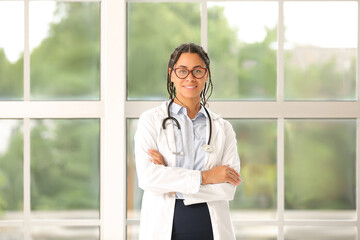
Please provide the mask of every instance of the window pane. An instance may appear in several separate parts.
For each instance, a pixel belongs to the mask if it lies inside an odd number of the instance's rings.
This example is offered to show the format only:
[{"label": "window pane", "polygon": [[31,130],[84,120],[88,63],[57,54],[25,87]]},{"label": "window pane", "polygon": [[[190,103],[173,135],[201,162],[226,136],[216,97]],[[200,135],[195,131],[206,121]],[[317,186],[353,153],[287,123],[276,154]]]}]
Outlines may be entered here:
[{"label": "window pane", "polygon": [[277,238],[278,229],[277,227],[269,226],[237,226],[235,222],[234,225],[235,232],[236,236],[236,239],[241,240],[276,240]]},{"label": "window pane", "polygon": [[24,238],[22,230],[22,228],[12,227],[0,227],[0,240],[23,240]]},{"label": "window pane", "polygon": [[276,120],[240,119],[230,120],[236,134],[238,143],[238,151],[240,156],[241,168],[240,172],[242,180],[241,185],[237,187],[234,200],[230,202],[231,211],[233,219],[263,219],[276,218],[277,195],[276,190],[277,169],[276,160],[276,152],[277,148],[276,144],[277,126]]},{"label": "window pane", "polygon": [[51,227],[45,226],[37,226],[32,228],[32,240],[99,240],[100,238],[99,227],[86,227],[88,226],[80,227],[58,226]]},{"label": "window pane", "polygon": [[294,100],[302,99],[307,100],[355,100],[356,61],[358,28],[357,1],[338,1],[336,2],[284,2],[285,40],[285,99]]},{"label": "window pane", "polygon": [[23,120],[5,119],[1,119],[0,122],[0,220],[23,219],[23,140]]},{"label": "window pane", "polygon": [[286,211],[285,215],[287,218],[316,219],[351,219],[355,217],[356,201],[356,175],[355,168],[356,164],[355,160],[356,148],[356,120],[285,120],[285,205]]},{"label": "window pane", "polygon": [[24,5],[23,1],[0,1],[0,74],[0,100],[19,100],[23,99],[23,62],[24,40]]},{"label": "window pane", "polygon": [[80,2],[30,1],[30,28],[29,32],[30,38],[31,62],[31,99],[36,100],[98,100],[100,92],[100,3],[92,2]]},{"label": "window pane", "polygon": [[355,240],[356,238],[356,227],[285,227],[285,240],[301,240],[305,239],[318,240]]},{"label": "window pane", "polygon": [[254,99],[259,100],[272,99],[276,99],[277,49],[277,27],[278,3],[274,2],[256,2],[246,1],[244,2],[220,2],[208,3],[208,37],[209,55],[211,59],[211,71],[215,89],[213,97],[217,99]]},{"label": "window pane", "polygon": [[31,190],[32,218],[99,218],[99,158],[100,140],[99,119],[37,119],[31,121]]},{"label": "window pane", "polygon": [[200,44],[200,3],[151,3],[127,2],[128,11],[127,20],[128,25],[127,32],[127,96],[129,100],[147,99],[151,100],[158,99],[167,99],[168,96],[166,84],[167,80],[167,68],[169,59],[172,52],[179,44],[186,42],[193,42]]},{"label": "window pane", "polygon": [[135,166],[134,145],[134,137],[137,126],[138,120],[136,119],[128,119],[127,122],[127,218],[140,218],[140,214],[143,192],[143,190],[138,187],[138,182],[136,170]]}]

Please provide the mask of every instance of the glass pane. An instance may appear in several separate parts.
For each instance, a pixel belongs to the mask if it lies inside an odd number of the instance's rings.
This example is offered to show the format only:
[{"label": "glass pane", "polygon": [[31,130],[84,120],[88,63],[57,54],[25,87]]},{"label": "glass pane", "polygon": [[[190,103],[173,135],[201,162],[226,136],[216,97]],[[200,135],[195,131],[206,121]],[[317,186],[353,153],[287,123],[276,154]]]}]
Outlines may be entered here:
[{"label": "glass pane", "polygon": [[127,34],[127,96],[129,100],[134,100],[147,99],[151,100],[168,98],[166,83],[167,81],[167,68],[169,59],[172,52],[179,44],[186,42],[193,42],[200,44],[200,3],[151,3],[129,2],[127,4],[128,11],[127,20],[128,25]]},{"label": "glass pane", "polygon": [[100,187],[99,170],[100,132],[98,119],[37,119],[31,121],[31,173],[32,181],[31,190],[32,218],[99,218],[99,193]]},{"label": "glass pane", "polygon": [[127,238],[125,239],[130,240],[138,240],[139,238],[139,233],[140,229],[139,225],[128,225],[127,228]]},{"label": "glass pane", "polygon": [[22,228],[12,227],[0,227],[0,240],[23,240],[24,238]]},{"label": "glass pane", "polygon": [[285,40],[285,98],[291,100],[355,100],[355,95],[356,63],[358,27],[357,1],[338,1],[336,2],[284,2]]},{"label": "glass pane", "polygon": [[0,122],[0,220],[4,220],[23,219],[23,141],[23,120],[7,119],[1,119]]},{"label": "glass pane", "polygon": [[23,62],[24,40],[24,5],[23,1],[0,1],[0,74],[0,100],[19,100],[23,99]]},{"label": "glass pane", "polygon": [[143,192],[143,190],[138,187],[137,176],[135,165],[134,146],[134,136],[136,131],[138,119],[128,119],[127,122],[127,218],[140,218],[140,214]]},{"label": "glass pane", "polygon": [[325,120],[285,120],[285,210],[286,208],[285,217],[289,218],[312,219],[353,219],[355,216],[356,202],[356,156],[356,121],[351,119],[347,120]]},{"label": "glass pane", "polygon": [[242,183],[237,188],[234,199],[230,203],[232,219],[267,219],[276,217],[277,196],[276,189],[277,170],[276,159],[276,152],[277,148],[276,144],[277,128],[277,120],[243,119],[230,120],[236,134],[238,143],[238,149],[240,158]]},{"label": "glass pane", "polygon": [[92,2],[78,2],[30,1],[30,28],[29,32],[30,38],[31,62],[31,100],[99,100],[100,91],[100,3]]},{"label": "glass pane", "polygon": [[237,240],[275,240],[277,239],[278,229],[277,227],[269,226],[239,226],[238,227],[236,223],[234,223],[234,227]]},{"label": "glass pane", "polygon": [[85,226],[81,227],[57,226],[51,227],[45,226],[38,226],[32,228],[32,240],[99,240],[100,238],[100,234],[99,227],[89,227]]},{"label": "glass pane", "polygon": [[277,57],[277,31],[278,3],[274,2],[257,2],[246,1],[242,2],[208,2],[208,43],[209,55],[211,59],[211,72],[215,90],[213,94],[213,98],[220,99],[252,99],[259,100],[276,99]]},{"label": "glass pane", "polygon": [[356,227],[285,227],[285,240],[301,240],[305,239],[318,240],[355,240],[356,238]]}]

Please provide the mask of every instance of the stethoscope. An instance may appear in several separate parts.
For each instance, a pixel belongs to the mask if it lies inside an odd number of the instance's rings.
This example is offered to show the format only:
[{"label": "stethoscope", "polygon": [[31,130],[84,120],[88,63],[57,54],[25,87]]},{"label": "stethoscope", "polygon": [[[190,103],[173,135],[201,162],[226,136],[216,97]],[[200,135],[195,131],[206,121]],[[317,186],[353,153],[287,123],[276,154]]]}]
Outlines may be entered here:
[{"label": "stethoscope", "polygon": [[[170,103],[169,103],[167,111],[168,113],[168,117],[164,118],[164,119],[162,123],[162,127],[166,137],[168,148],[170,150],[172,154],[179,155],[184,155],[184,152],[179,152],[171,150],[169,143],[168,137],[166,133],[165,133],[166,129],[166,123],[168,120],[172,120],[174,122],[180,133],[180,138],[182,149],[184,149],[183,141],[182,136],[181,128],[179,123],[177,119],[171,116],[170,112],[170,108],[172,104],[174,101],[174,99],[171,99]],[[207,144],[202,145],[202,149],[206,152],[211,153],[213,150],[212,146],[210,146],[210,142],[212,133],[212,123],[210,115],[207,109],[202,105],[208,117],[209,121],[209,136]]]}]

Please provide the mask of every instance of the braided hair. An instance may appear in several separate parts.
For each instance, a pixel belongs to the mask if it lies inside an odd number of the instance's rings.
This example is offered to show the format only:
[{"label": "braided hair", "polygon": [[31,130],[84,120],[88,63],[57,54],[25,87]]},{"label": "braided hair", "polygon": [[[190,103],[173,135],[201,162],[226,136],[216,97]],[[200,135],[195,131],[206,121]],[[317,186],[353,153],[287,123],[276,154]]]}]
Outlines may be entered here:
[{"label": "braided hair", "polygon": [[197,53],[203,61],[205,64],[209,74],[208,84],[206,83],[200,95],[200,103],[205,106],[207,102],[207,101],[211,95],[212,94],[213,86],[211,78],[210,66],[210,60],[207,53],[206,53],[202,47],[196,44],[192,43],[184,43],[186,44],[182,44],[176,48],[175,49],[171,55],[170,58],[168,65],[168,69],[170,69],[170,71],[168,71],[167,80],[167,90],[169,94],[169,99],[174,99],[176,95],[176,90],[174,84],[171,80],[171,74],[174,68],[174,66],[177,62],[179,58],[182,53]]}]

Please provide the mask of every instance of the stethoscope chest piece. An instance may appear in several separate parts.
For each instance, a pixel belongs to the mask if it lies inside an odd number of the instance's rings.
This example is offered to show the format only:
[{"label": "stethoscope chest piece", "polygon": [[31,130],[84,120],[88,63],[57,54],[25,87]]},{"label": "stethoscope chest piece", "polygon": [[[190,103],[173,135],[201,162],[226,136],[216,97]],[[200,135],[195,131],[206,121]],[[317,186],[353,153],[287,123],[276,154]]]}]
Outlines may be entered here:
[{"label": "stethoscope chest piece", "polygon": [[203,144],[205,145],[202,145],[202,149],[206,152],[211,153],[213,151],[213,147],[207,144]]}]

